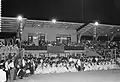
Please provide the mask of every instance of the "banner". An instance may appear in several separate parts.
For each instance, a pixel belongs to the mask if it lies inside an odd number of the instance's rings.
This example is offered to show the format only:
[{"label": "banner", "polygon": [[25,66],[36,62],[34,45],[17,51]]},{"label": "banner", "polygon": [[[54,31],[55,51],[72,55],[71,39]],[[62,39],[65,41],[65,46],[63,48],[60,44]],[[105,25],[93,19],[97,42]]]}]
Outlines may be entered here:
[{"label": "banner", "polygon": [[47,48],[47,52],[50,53],[64,53],[64,46],[48,46]]}]

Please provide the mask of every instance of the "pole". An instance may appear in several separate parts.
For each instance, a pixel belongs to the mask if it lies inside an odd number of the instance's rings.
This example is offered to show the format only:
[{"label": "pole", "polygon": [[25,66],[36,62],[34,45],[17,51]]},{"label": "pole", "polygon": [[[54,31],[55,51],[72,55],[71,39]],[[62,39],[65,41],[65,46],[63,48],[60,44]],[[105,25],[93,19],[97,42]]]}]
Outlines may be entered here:
[{"label": "pole", "polygon": [[23,21],[21,19],[20,24],[19,32],[20,36],[20,48],[21,50],[21,45],[22,33],[23,25]]},{"label": "pole", "polygon": [[114,49],[115,53],[115,61],[117,59],[116,54],[117,56],[116,52],[116,49]]},{"label": "pole", "polygon": [[81,5],[82,7],[81,11],[82,9],[82,22],[83,20],[83,14],[84,10],[83,12],[84,7],[84,3],[83,0],[82,1]]}]

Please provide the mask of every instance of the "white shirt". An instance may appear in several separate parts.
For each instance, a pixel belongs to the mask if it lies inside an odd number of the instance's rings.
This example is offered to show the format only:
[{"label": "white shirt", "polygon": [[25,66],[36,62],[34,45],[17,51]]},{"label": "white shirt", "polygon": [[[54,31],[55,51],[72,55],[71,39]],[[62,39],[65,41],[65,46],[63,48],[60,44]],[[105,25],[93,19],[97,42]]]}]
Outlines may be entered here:
[{"label": "white shirt", "polygon": [[42,73],[42,69],[41,65],[38,65],[37,69],[35,70],[35,74],[39,74]]},{"label": "white shirt", "polygon": [[98,58],[95,58],[96,61],[98,61]]},{"label": "white shirt", "polygon": [[8,65],[10,69],[10,67],[14,68],[14,62],[12,62]]},{"label": "white shirt", "polygon": [[72,62],[74,60],[71,58],[70,57],[69,62]]},{"label": "white shirt", "polygon": [[3,69],[0,69],[0,82],[5,82],[6,80],[6,73],[7,72],[3,71]]},{"label": "white shirt", "polygon": [[8,68],[8,61],[6,61],[5,64],[5,70],[8,70],[9,66]]},{"label": "white shirt", "polygon": [[25,65],[25,60],[23,58],[22,63],[24,67]]},{"label": "white shirt", "polygon": [[77,63],[80,67],[81,65],[81,61],[79,60],[78,59]]}]

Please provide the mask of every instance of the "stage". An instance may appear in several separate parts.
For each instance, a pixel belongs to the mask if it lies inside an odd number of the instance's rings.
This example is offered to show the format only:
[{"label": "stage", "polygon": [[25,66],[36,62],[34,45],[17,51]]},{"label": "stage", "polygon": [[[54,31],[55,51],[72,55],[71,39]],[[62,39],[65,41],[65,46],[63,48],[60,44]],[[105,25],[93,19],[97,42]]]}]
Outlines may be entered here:
[{"label": "stage", "polygon": [[120,82],[120,70],[109,70],[105,71],[91,71],[81,72],[71,73],[73,72],[66,73],[56,74],[58,73],[50,74],[43,74],[42,76],[42,74],[30,76],[21,80],[13,81],[16,82]]}]

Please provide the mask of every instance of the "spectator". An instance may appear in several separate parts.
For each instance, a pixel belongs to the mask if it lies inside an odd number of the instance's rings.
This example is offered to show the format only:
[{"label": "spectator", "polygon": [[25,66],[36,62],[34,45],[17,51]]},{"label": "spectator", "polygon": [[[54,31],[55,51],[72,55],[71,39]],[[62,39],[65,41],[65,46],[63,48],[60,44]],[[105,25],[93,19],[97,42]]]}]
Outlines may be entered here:
[{"label": "spectator", "polygon": [[3,64],[1,64],[0,67],[0,82],[5,82],[6,80],[6,72],[2,70],[4,69]]}]

